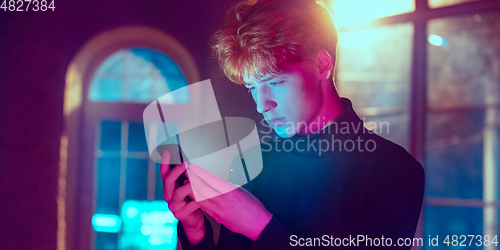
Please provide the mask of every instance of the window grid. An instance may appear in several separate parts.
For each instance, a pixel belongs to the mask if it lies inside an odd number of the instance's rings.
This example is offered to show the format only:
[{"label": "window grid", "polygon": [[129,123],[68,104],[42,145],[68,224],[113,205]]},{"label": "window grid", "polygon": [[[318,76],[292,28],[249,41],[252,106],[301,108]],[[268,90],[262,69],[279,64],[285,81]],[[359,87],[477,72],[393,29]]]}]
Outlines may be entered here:
[{"label": "window grid", "polygon": [[[123,118],[108,118],[105,113],[97,117],[95,129],[96,133],[94,150],[94,197],[93,202],[94,214],[107,214],[123,217],[122,205],[128,200],[157,201],[149,204],[164,204],[162,182],[158,164],[150,159],[142,122],[134,122],[141,117],[118,120]],[[90,85],[88,98],[92,102],[96,102],[100,105],[105,105],[109,102],[125,103],[139,107],[150,102],[174,89],[185,86],[187,82],[177,64],[164,54],[149,48],[131,48],[117,51],[104,60],[98,68]],[[106,228],[94,230],[91,237],[94,247],[100,248],[104,247],[112,249],[127,243],[130,239],[136,237],[124,231],[122,226],[122,230],[115,233],[105,233]],[[180,91],[170,102],[175,103],[189,102],[189,91]],[[152,243],[152,238],[140,240],[154,248],[158,245],[158,239],[155,235]],[[154,210],[164,211],[165,207],[150,208]],[[115,94],[118,89],[118,84],[121,89]],[[160,244],[169,244],[168,241]],[[113,176],[108,179],[108,174]],[[110,232],[118,229],[113,228]]]},{"label": "window grid", "polygon": [[103,150],[99,149],[100,140],[102,139],[101,132],[101,127],[98,125],[99,131],[98,135],[96,139],[95,162],[95,166],[97,166],[97,160],[102,157],[113,157],[120,158],[120,194],[119,203],[121,209],[121,205],[125,199],[126,185],[126,181],[127,159],[143,159],[148,160],[148,165],[147,194],[148,200],[155,200],[156,170],[155,172],[156,164],[154,161],[150,160],[149,151],[128,151],[129,127],[130,122],[126,120],[120,121],[121,125],[121,142],[119,151],[107,150]]},{"label": "window grid", "polygon": [[128,137],[128,129],[129,125],[128,121],[122,121],[121,124],[121,137],[120,158],[120,187],[119,206],[119,210],[120,212],[121,205],[125,199],[126,178],[127,162],[127,158],[125,157],[127,153]]},{"label": "window grid", "polygon": [[[438,18],[462,15],[496,10],[500,10],[500,1],[490,0],[483,0],[471,3],[464,3],[442,8],[430,9],[428,0],[415,0],[416,8],[414,12],[405,14],[378,19],[368,24],[355,25],[344,27],[344,30],[354,30],[367,27],[388,25],[409,22],[414,23],[413,40],[411,91],[410,118],[410,152],[419,162],[424,162],[426,158],[425,155],[426,145],[425,141],[427,128],[426,119],[427,114],[437,112],[445,112],[449,109],[438,109],[428,106],[427,97],[427,73],[426,68],[428,63],[427,56],[427,22],[433,19]],[[482,207],[484,212],[483,219],[485,226],[488,221],[494,221],[490,228],[498,228],[498,224],[497,211],[500,207],[500,202],[482,199],[431,198],[424,197],[423,208],[419,223],[415,237],[424,237],[424,228],[425,208],[428,206],[445,207],[443,206],[466,207]],[[450,107],[449,110],[456,109],[482,108],[489,109],[500,106],[498,103],[491,103],[484,105],[468,105],[457,107]],[[360,111],[360,115],[366,112],[372,115],[380,113],[390,113],[391,110],[381,109],[368,109]],[[498,234],[498,231],[489,231],[490,234]],[[484,187],[490,189],[495,188],[495,185]],[[490,248],[486,247],[484,249],[493,249],[490,244]],[[489,172],[488,176],[493,176]],[[423,248],[420,246],[415,249]],[[484,235],[489,232],[483,232]]]},{"label": "window grid", "polygon": [[124,69],[122,72],[123,94],[123,98],[124,102],[128,102],[129,100],[129,84],[130,86],[129,79],[129,72],[130,58],[129,51],[126,51],[124,54],[124,61],[123,59],[124,66],[123,64]]},{"label": "window grid", "polygon": [[[118,151],[114,150],[104,149],[105,150],[100,149],[101,141],[104,137],[102,131],[102,121],[99,121],[97,125],[97,129],[95,157],[95,173],[98,173],[97,169],[99,166],[99,158],[103,157],[110,158],[119,158],[120,165],[119,190],[119,196],[118,211],[121,211],[123,203],[125,199],[127,189],[127,160],[130,159],[143,159],[148,160],[147,181],[147,200],[150,201],[155,200],[156,173],[155,169],[156,163],[150,160],[148,151],[128,151],[129,137],[129,130],[130,122],[126,120],[120,120],[120,147]],[[122,234],[121,230],[115,234],[117,240]],[[97,209],[97,202],[94,200],[94,208]],[[108,241],[106,247],[113,247]],[[120,217],[120,212],[116,215]],[[111,236],[103,236],[108,238]],[[96,187],[96,194],[98,191]],[[94,232],[102,234],[101,232]],[[134,187],[128,187],[129,189]],[[93,196],[97,198],[97,195]]]}]

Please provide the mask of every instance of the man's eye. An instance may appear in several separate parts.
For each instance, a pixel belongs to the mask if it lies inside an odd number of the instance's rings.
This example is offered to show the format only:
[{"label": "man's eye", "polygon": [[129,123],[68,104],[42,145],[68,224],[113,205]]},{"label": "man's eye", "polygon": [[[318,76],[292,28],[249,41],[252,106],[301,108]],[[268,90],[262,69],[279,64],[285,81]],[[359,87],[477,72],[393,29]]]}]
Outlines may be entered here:
[{"label": "man's eye", "polygon": [[248,89],[248,93],[249,93],[256,87],[248,87],[250,88],[246,88]]},{"label": "man's eye", "polygon": [[280,82],[273,81],[268,83],[270,84],[268,85],[272,85],[270,86],[283,83],[285,81],[278,81]]}]

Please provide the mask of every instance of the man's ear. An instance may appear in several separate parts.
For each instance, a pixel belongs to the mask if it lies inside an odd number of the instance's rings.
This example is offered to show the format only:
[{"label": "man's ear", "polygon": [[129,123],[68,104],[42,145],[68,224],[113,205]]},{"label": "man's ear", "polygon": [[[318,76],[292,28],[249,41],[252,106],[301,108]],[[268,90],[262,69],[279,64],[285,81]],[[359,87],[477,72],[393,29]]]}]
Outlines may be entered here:
[{"label": "man's ear", "polygon": [[334,61],[332,57],[329,52],[323,49],[322,49],[318,51],[315,62],[315,65],[320,78],[320,79],[324,80],[323,79],[327,80],[331,78],[334,68]]}]

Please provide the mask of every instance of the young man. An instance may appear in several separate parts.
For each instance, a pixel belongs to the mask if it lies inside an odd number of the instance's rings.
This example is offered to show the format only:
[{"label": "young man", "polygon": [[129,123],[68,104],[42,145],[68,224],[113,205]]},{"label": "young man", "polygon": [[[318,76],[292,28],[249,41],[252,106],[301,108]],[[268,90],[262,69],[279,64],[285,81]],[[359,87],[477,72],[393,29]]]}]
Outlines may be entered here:
[{"label": "young man", "polygon": [[[401,147],[365,129],[361,120],[355,113],[349,100],[339,97],[334,85],[337,42],[337,27],[329,12],[322,4],[312,0],[253,0],[239,3],[229,10],[222,25],[213,37],[212,46],[227,77],[233,81],[248,88],[265,120],[284,141],[263,145],[263,170],[256,178],[240,188],[200,202],[185,200],[186,196],[193,198],[192,178],[207,184],[205,189],[218,190],[217,186],[227,184],[211,182],[199,166],[180,164],[169,171],[169,153],[163,155],[162,175],[164,182],[164,197],[171,210],[180,222],[178,232],[183,249],[286,249],[298,246],[318,246],[386,248],[389,244],[394,249],[409,249],[407,238],[414,236],[423,198],[424,174],[422,166]],[[202,210],[222,225],[218,243],[213,242],[212,229]],[[191,180],[181,187],[175,186],[175,180],[185,171]]]}]

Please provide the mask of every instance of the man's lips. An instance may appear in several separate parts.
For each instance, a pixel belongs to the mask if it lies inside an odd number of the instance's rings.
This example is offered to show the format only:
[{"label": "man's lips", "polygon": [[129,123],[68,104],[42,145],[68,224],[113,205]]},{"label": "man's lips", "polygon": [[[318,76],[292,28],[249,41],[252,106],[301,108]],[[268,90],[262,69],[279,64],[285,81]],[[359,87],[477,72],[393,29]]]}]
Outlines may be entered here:
[{"label": "man's lips", "polygon": [[280,117],[282,118],[273,118],[267,119],[266,117],[266,120],[271,127],[276,128],[277,125],[283,125],[283,120],[284,122],[285,117]]}]

